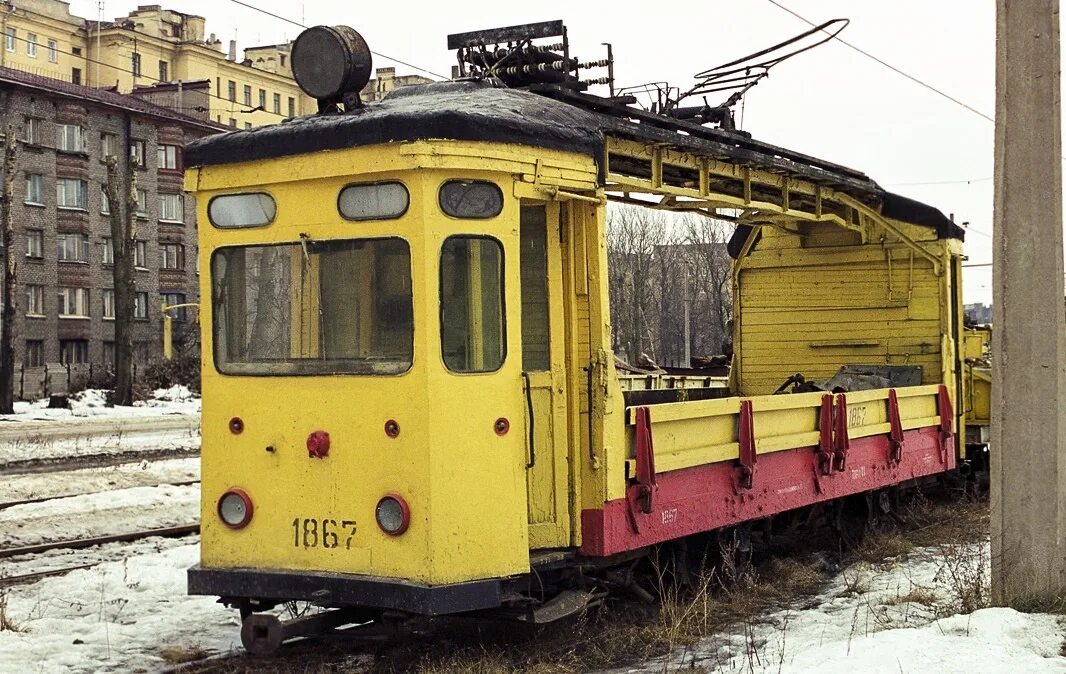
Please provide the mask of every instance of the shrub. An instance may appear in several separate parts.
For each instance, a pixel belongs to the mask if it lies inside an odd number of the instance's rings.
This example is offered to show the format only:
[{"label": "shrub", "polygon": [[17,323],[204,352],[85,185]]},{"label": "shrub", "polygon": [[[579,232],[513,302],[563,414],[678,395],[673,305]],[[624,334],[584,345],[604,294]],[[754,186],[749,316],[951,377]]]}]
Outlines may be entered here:
[{"label": "shrub", "polygon": [[138,391],[144,390],[149,393],[157,389],[169,388],[175,385],[183,385],[196,392],[200,392],[201,376],[199,354],[181,354],[170,360],[161,360],[150,363],[138,377],[137,387]]}]

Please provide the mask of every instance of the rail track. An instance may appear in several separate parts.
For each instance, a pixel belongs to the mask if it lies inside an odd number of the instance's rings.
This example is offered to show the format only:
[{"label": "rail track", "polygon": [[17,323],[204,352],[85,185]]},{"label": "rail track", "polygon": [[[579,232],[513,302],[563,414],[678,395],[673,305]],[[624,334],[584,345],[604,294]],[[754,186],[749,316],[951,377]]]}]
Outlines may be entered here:
[{"label": "rail track", "polygon": [[[79,539],[66,540],[0,549],[0,558],[7,558],[25,555],[32,555],[60,549],[77,550],[111,543],[135,541],[153,537],[177,538],[199,533],[200,528],[199,524],[190,524],[170,527],[141,530],[127,533]],[[98,562],[5,577],[0,577],[0,587],[28,584],[47,577],[61,575],[80,569],[89,568],[98,564]]]},{"label": "rail track", "polygon": [[[51,495],[3,502],[0,502],[0,510],[22,505],[40,503],[47,501],[85,495],[87,493],[100,493],[98,492]],[[143,487],[182,486],[189,486],[201,483],[199,479],[189,479],[191,480],[171,481],[166,481],[143,485],[137,485]]]},{"label": "rail track", "polygon": [[75,456],[43,457],[10,461],[0,465],[0,476],[6,476],[53,472],[91,468],[107,467],[143,461],[156,461],[175,458],[192,458],[200,455],[200,447],[183,447],[181,448],[167,448],[105,452]]}]

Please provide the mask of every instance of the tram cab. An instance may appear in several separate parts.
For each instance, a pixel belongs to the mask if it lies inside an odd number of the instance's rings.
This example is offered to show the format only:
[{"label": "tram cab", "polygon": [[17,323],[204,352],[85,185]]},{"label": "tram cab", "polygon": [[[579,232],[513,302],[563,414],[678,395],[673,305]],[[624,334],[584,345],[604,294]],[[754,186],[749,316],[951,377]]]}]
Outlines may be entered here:
[{"label": "tram cab", "polygon": [[[606,332],[606,301],[597,278],[606,261],[601,237],[604,217],[592,158],[555,149],[470,140],[391,142],[230,163],[221,161],[240,154],[221,149],[245,136],[260,148],[275,147],[257,136],[331,132],[327,117],[232,134],[192,147],[188,182],[200,204],[204,307],[203,542],[201,575],[241,568],[360,574],[427,585],[426,595],[447,596],[441,586],[528,572],[531,550],[579,546],[568,456],[570,443],[589,437],[589,415],[572,413],[568,398],[585,399]],[[431,86],[463,94],[483,87],[469,83]],[[498,605],[497,583],[486,584],[483,605]],[[489,99],[515,93],[488,89]]]},{"label": "tram cab", "polygon": [[[931,207],[889,196],[862,173],[726,132],[662,118],[559,88],[537,92],[505,88],[489,78],[406,86],[373,106],[358,107],[340,83],[316,93],[296,49],[308,34],[361,55],[352,34],[319,26],[301,35],[292,54],[298,81],[323,103],[323,114],[197,140],[186,151],[186,187],[198,197],[203,372],[201,563],[189,571],[189,592],[218,596],[247,615],[293,599],[322,606],[431,615],[508,607],[532,610],[587,570],[636,558],[651,546],[955,469],[961,420],[951,401],[960,399],[959,359],[961,230]],[[653,194],[665,205],[687,198],[691,208],[735,208],[749,219],[737,230],[734,335],[756,359],[735,361],[735,389],[621,391],[611,350],[605,220],[607,192]],[[842,364],[875,357],[890,366],[919,353],[925,382],[844,396],[822,392],[769,396],[780,379],[808,366],[830,375]],[[773,281],[782,274],[817,289],[801,312],[792,311],[792,290]],[[863,291],[841,301],[839,288],[854,279]],[[826,288],[826,273],[843,281]],[[741,304],[758,321],[739,317]]]}]

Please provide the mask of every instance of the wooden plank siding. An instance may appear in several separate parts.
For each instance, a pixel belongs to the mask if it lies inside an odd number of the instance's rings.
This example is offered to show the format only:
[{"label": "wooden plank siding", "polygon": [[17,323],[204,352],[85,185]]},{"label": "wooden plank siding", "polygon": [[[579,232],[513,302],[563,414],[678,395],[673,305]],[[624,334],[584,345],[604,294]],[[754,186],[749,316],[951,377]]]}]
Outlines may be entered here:
[{"label": "wooden plank siding", "polygon": [[764,226],[761,241],[740,265],[738,280],[741,318],[738,322],[738,353],[741,359],[739,387],[743,395],[771,394],[790,374],[801,373],[809,380],[827,380],[843,365],[917,365],[923,368],[923,384],[941,383],[941,278],[935,275],[932,263],[899,244],[861,243],[857,233],[821,224],[800,226],[791,232]]}]

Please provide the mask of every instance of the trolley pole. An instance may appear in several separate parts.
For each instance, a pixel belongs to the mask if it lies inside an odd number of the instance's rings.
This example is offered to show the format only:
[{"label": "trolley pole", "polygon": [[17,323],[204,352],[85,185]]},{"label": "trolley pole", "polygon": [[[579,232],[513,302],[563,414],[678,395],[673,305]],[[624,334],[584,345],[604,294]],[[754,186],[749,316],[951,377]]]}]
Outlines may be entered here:
[{"label": "trolley pole", "polygon": [[1064,314],[1059,16],[1057,0],[997,0],[997,30],[993,287],[993,387],[991,463],[991,549],[993,599],[1002,606],[1023,598],[1059,596],[1066,590],[1066,318]]}]

